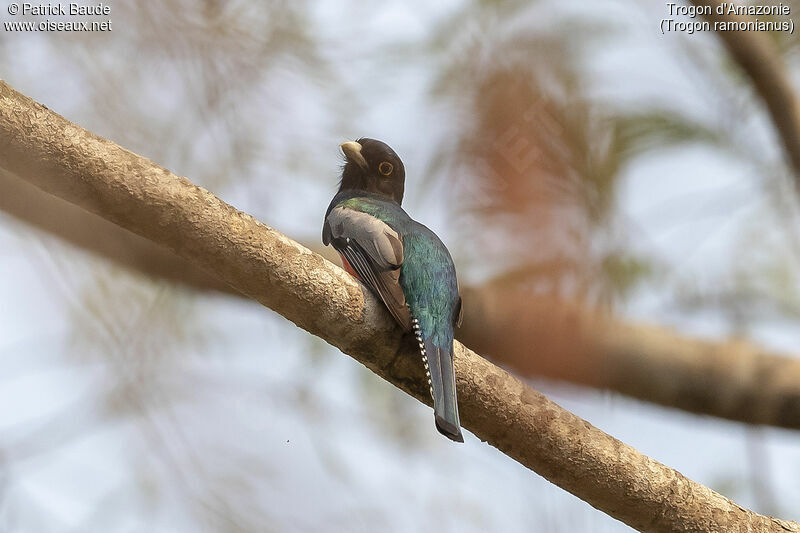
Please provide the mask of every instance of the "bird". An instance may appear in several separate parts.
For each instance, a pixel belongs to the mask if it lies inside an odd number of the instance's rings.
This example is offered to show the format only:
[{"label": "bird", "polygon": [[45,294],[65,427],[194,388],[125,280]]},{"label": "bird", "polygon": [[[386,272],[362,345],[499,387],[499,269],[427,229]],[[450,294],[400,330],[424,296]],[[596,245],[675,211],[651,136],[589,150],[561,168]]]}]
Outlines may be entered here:
[{"label": "bird", "polygon": [[453,352],[454,328],[460,325],[462,317],[462,304],[454,264],[448,249],[433,231],[411,218],[401,206],[405,187],[405,166],[395,151],[384,142],[368,137],[340,144],[345,159],[338,190],[327,209],[323,223],[322,240],[324,245],[330,245],[340,254],[345,270],[365,285],[379,298],[402,329],[413,334],[426,373],[433,402],[435,426],[441,434],[456,442],[463,442],[458,410]]}]

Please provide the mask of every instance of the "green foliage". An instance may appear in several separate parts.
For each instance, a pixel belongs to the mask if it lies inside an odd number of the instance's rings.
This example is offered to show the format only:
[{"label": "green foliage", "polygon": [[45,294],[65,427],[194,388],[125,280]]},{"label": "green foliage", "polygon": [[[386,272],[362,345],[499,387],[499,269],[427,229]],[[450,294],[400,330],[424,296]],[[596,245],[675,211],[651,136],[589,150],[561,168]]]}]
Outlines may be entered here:
[{"label": "green foliage", "polygon": [[704,144],[717,148],[726,149],[729,145],[729,138],[724,132],[717,128],[703,124],[689,117],[682,115],[679,111],[657,110],[649,110],[644,112],[625,114],[615,118],[614,123],[616,144],[615,149],[623,159],[628,160],[649,151],[662,151],[670,148],[700,144]]},{"label": "green foliage", "polygon": [[643,282],[652,276],[654,272],[654,268],[651,262],[643,258],[632,255],[629,252],[622,251],[607,255],[602,263],[603,275],[608,281],[616,296],[623,300],[627,297]]}]

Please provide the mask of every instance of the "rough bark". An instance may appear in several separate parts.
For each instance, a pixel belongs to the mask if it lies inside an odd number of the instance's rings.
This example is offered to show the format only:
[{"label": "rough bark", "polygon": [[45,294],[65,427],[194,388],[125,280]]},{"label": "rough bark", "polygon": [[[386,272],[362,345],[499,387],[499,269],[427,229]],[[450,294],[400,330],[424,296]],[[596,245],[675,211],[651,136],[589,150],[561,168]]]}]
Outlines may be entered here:
[{"label": "rough bark", "polygon": [[[768,352],[744,341],[712,342],[688,338],[662,327],[626,322],[568,301],[540,297],[532,299],[515,291],[489,286],[462,288],[466,310],[464,325],[456,332],[459,340],[522,376],[546,377],[617,392],[648,402],[747,423],[800,429],[800,360]],[[58,236],[73,244],[139,272],[202,290],[221,291],[241,296],[234,288],[169,250],[61,199],[55,197],[0,169],[0,209],[36,227]],[[318,247],[315,251],[321,252],[327,259],[339,261],[331,248]]]},{"label": "rough bark", "polygon": [[[411,339],[404,337],[375,299],[338,267],[189,182],[142,157],[90,133],[0,82],[0,166],[45,190],[168,248],[365,364],[369,368],[423,402],[430,402],[419,358]],[[505,453],[599,509],[641,531],[800,531],[800,525],[753,513],[600,431],[456,342],[455,358],[463,426]]]},{"label": "rough bark", "polygon": [[[780,137],[788,159],[794,170],[796,188],[800,190],[800,105],[780,55],[774,44],[764,32],[750,31],[717,31],[716,35],[720,38],[730,54],[751,80],[757,92],[765,104],[774,125]],[[695,6],[711,7],[712,14],[704,17],[711,22],[746,22],[754,19],[750,17],[717,13],[716,9],[721,4],[720,0],[690,0]]]}]

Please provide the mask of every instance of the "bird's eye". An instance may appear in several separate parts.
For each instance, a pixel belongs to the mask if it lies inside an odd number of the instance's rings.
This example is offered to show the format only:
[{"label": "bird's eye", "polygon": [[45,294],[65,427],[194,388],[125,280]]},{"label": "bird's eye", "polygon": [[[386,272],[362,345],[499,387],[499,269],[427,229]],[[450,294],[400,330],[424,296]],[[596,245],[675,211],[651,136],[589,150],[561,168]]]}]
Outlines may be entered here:
[{"label": "bird's eye", "polygon": [[393,165],[390,163],[385,161],[381,163],[380,164],[378,168],[378,169],[381,174],[387,176],[392,173],[393,169]]}]

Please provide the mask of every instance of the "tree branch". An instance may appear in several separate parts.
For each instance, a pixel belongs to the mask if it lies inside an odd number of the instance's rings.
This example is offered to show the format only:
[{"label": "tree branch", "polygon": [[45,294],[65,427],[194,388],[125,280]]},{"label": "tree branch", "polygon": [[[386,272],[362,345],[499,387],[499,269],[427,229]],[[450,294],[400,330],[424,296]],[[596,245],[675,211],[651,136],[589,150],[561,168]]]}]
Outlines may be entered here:
[{"label": "tree branch", "polygon": [[[0,166],[45,190],[169,248],[312,333],[326,340],[418,399],[430,403],[419,357],[410,338],[403,336],[377,301],[341,269],[202,189],[143,158],[85,130],[0,82]],[[465,427],[506,454],[599,509],[641,531],[799,531],[799,524],[755,514],[598,430],[456,342],[455,355],[462,418]]]},{"label": "tree branch", "polygon": [[[765,103],[773,123],[781,139],[788,159],[794,170],[796,188],[800,189],[800,105],[780,56],[774,45],[765,33],[754,31],[717,31],[716,33],[731,55],[751,80],[757,92]],[[711,22],[742,22],[753,21],[751,17],[729,14],[718,14],[717,9],[721,4],[721,0],[690,0],[694,5],[710,8],[713,14],[704,16]]]},{"label": "tree branch", "polygon": [[[533,299],[517,291],[493,286],[466,287],[462,291],[467,311],[464,323],[457,333],[458,339],[523,376],[546,377],[618,392],[644,401],[742,422],[800,429],[800,360],[771,353],[743,341],[713,342],[688,338],[661,327],[625,322],[568,301],[541,297]],[[0,169],[0,209],[31,225],[58,236],[75,245],[141,273],[201,290],[215,290],[242,297],[234,288],[171,251],[63,200],[59,199]],[[336,254],[329,248],[323,248],[326,258],[336,260]]]}]

